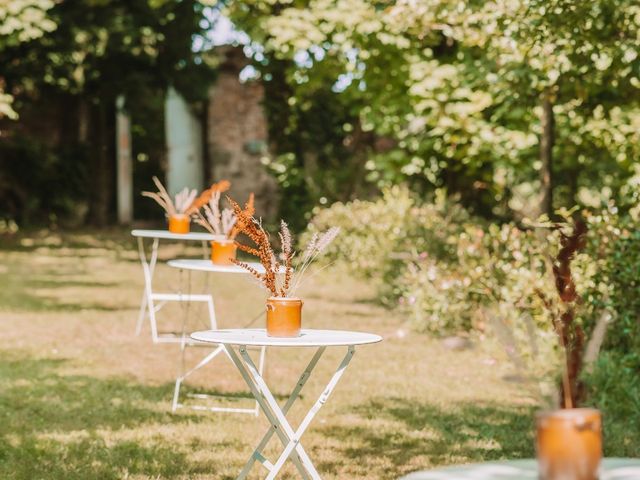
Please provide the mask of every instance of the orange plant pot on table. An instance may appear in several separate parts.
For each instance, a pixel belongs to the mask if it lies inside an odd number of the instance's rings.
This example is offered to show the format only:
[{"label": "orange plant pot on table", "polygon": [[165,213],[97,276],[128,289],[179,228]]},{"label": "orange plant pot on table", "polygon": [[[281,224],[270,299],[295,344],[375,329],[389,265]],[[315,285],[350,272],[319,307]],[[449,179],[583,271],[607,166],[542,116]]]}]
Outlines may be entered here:
[{"label": "orange plant pot on table", "polygon": [[234,240],[215,240],[211,242],[211,262],[217,265],[232,265],[236,259],[237,251],[237,245]]},{"label": "orange plant pot on table", "polygon": [[297,298],[289,298],[269,297],[266,303],[266,330],[268,336],[279,337],[296,337],[300,335],[301,325],[301,320],[303,301]]},{"label": "orange plant pot on table", "polygon": [[190,232],[190,216],[183,214],[179,214],[175,215],[170,215],[169,217],[168,228],[169,232],[179,234],[185,234]]},{"label": "orange plant pot on table", "polygon": [[229,200],[237,221],[236,225],[237,231],[243,233],[253,244],[253,246],[238,243],[238,248],[258,258],[265,272],[259,272],[248,263],[234,261],[234,263],[244,268],[261,282],[270,295],[266,302],[266,332],[269,337],[298,337],[301,332],[301,321],[303,301],[294,295],[302,283],[301,278],[310,265],[326,248],[338,234],[340,228],[334,227],[321,234],[315,233],[301,255],[297,267],[293,267],[293,260],[296,255],[293,249],[293,238],[286,222],[281,221],[279,235],[282,253],[276,255],[270,243],[268,233],[263,229],[261,221],[253,217],[253,208],[242,208],[230,198]]},{"label": "orange plant pot on table", "polygon": [[587,408],[576,408],[540,413],[537,418],[537,439],[536,446],[539,468],[539,478],[543,480],[598,480],[600,463],[602,458],[602,428],[601,415],[598,410]]}]

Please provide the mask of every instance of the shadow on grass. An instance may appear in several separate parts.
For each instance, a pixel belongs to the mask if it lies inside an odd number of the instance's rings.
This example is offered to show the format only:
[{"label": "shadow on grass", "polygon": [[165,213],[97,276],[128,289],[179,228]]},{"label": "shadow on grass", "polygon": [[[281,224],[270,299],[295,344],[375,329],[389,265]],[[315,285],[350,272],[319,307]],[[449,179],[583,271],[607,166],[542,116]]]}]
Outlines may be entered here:
[{"label": "shadow on grass", "polygon": [[84,227],[77,230],[61,231],[55,231],[43,229],[37,230],[26,230],[14,235],[0,235],[0,250],[5,250],[17,252],[31,252],[43,248],[50,249],[54,251],[68,248],[85,250],[102,248],[111,250],[130,249],[132,244],[132,238],[128,229],[93,229]]},{"label": "shadow on grass", "polygon": [[[7,288],[0,290],[0,307],[16,311],[68,311],[72,312],[84,310],[115,311],[122,308],[103,304],[98,302],[88,302],[84,300],[92,296],[77,295],[78,301],[70,302],[62,301],[54,296],[39,293],[39,289],[53,290],[67,288],[88,289],[95,288],[106,289],[120,286],[115,282],[81,280],[70,278],[65,278],[65,272],[49,268],[35,272],[39,275],[34,277],[34,272],[30,271],[28,265],[21,265],[13,263],[7,272],[0,274],[0,283],[5,283]],[[70,273],[75,276],[85,274],[86,270],[78,269]]]},{"label": "shadow on grass", "polygon": [[[327,427],[321,431],[329,437],[337,439],[341,445],[347,445],[338,457],[343,456],[353,459],[378,458],[382,456],[397,469],[398,474],[408,473],[411,469],[402,467],[417,457],[425,457],[425,468],[429,466],[494,460],[510,458],[529,458],[534,456],[533,429],[534,408],[488,404],[455,404],[445,409],[429,403],[416,403],[404,398],[392,397],[380,397],[354,409],[361,418],[354,427]],[[389,426],[380,427],[379,420],[390,422]],[[333,468],[330,463],[325,463],[324,468],[330,472]]]},{"label": "shadow on grass", "polygon": [[[57,312],[77,312],[85,310],[108,311],[119,311],[124,308],[121,306],[111,306],[95,302],[77,302],[79,303],[64,302],[54,297],[29,293],[27,288],[11,292],[0,293],[0,306],[5,309],[20,312],[18,311],[40,312],[44,311]],[[132,306],[129,308],[137,308],[137,306]]]},{"label": "shadow on grass", "polygon": [[0,479],[115,479],[124,478],[131,474],[143,474],[150,477],[161,476],[165,478],[188,474],[211,473],[210,467],[198,462],[188,461],[186,453],[162,438],[154,438],[142,442],[104,438],[97,430],[110,431],[139,428],[147,424],[162,425],[201,421],[207,417],[185,414],[173,415],[168,412],[151,410],[150,405],[167,405],[171,395],[172,385],[156,387],[145,386],[122,379],[99,379],[82,375],[64,375],[58,372],[66,360],[21,358],[0,351]]}]

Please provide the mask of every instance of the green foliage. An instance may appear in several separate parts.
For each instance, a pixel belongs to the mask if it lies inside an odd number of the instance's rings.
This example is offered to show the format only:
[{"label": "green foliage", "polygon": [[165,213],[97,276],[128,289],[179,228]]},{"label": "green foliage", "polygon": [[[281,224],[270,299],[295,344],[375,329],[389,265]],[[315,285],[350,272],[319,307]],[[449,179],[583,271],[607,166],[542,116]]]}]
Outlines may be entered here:
[{"label": "green foliage", "polygon": [[406,188],[397,186],[383,191],[382,198],[372,201],[357,200],[347,203],[337,203],[326,209],[318,209],[310,225],[310,232],[323,231],[332,226],[340,226],[341,232],[329,249],[328,254],[344,260],[355,274],[372,279],[379,288],[382,302],[394,302],[402,292],[398,282],[405,270],[408,258],[434,256],[438,258],[454,259],[455,251],[452,244],[460,229],[469,216],[466,211],[454,203],[447,202],[442,191],[431,204],[419,202]]},{"label": "green foliage", "polygon": [[[241,29],[247,31],[256,45],[256,65],[266,85],[273,81],[271,67],[276,60],[280,66],[280,83],[286,85],[279,102],[296,107],[281,112],[287,120],[279,125],[296,125],[299,136],[322,128],[336,148],[353,140],[351,132],[365,132],[369,138],[356,151],[369,153],[365,162],[352,151],[348,163],[363,164],[366,180],[376,187],[405,181],[424,193],[443,186],[460,197],[465,205],[484,215],[507,215],[537,203],[540,186],[539,138],[541,134],[541,97],[550,97],[556,122],[553,173],[556,207],[571,206],[604,187],[613,198],[630,173],[638,153],[637,124],[640,118],[640,58],[635,47],[640,37],[637,1],[598,0],[594,2],[498,0],[487,2],[452,2],[448,0],[373,2],[366,0],[307,0],[299,2],[228,1],[228,13]],[[300,123],[302,112],[337,105],[352,116],[343,132],[313,116]],[[299,170],[292,173],[303,182],[318,179],[304,168],[306,155],[313,152],[313,145],[285,146],[278,153],[290,155]],[[345,167],[323,160],[322,176],[331,177]],[[327,200],[343,200],[328,189]],[[526,190],[527,198],[523,201],[518,197]]]},{"label": "green foliage", "polygon": [[[533,231],[524,231],[513,224],[487,225],[482,220],[472,216],[456,202],[447,200],[441,191],[432,202],[419,201],[405,188],[396,187],[384,191],[380,199],[373,201],[354,201],[346,204],[337,203],[327,209],[317,211],[311,225],[311,231],[320,231],[334,225],[342,227],[330,253],[348,264],[354,273],[376,280],[382,297],[387,303],[409,310],[418,329],[440,333],[469,329],[485,322],[483,308],[498,305],[514,314],[509,316],[514,324],[519,311],[530,310],[537,297],[533,293],[535,288],[548,292],[548,281],[544,277],[547,267],[543,253],[546,247]],[[542,315],[540,305],[536,304],[536,311]]]},{"label": "green foliage", "polygon": [[65,219],[68,224],[79,223],[86,212],[87,181],[88,174],[87,167],[90,152],[82,147],[50,149],[46,144],[24,136],[18,136],[5,142],[0,150],[0,196],[3,200],[0,210],[0,218],[12,218],[21,225],[39,223],[57,224],[60,218]]},{"label": "green foliage", "polygon": [[[33,8],[16,10],[18,4],[39,2],[12,2],[7,11],[9,24],[19,26],[23,20],[38,24],[43,31],[39,35],[0,31],[0,51],[3,59],[0,86],[15,97],[13,107],[22,117],[21,125],[7,123],[0,142],[0,157],[9,158],[23,141],[20,137],[30,137],[40,151],[42,165],[30,160],[23,167],[13,165],[4,167],[8,179],[21,168],[48,172],[49,165],[55,162],[57,170],[77,179],[81,186],[75,189],[64,182],[58,184],[53,196],[44,197],[44,189],[38,188],[38,173],[0,186],[0,203],[7,205],[2,211],[16,219],[46,221],[52,210],[60,214],[71,211],[84,211],[86,220],[98,225],[107,224],[114,209],[115,149],[115,103],[118,96],[125,95],[125,108],[132,117],[132,152],[137,163],[135,187],[145,187],[140,176],[149,177],[162,171],[161,164],[165,154],[163,102],[167,86],[172,85],[194,103],[204,100],[214,72],[202,55],[193,51],[193,40],[210,28],[201,2],[193,0],[94,0],[81,2],[65,0],[57,2],[40,1],[41,9],[48,8],[46,19]],[[36,217],[34,208],[43,208]],[[73,203],[90,208],[74,208]],[[0,9],[0,18],[7,12]],[[78,151],[75,157],[66,154]]]},{"label": "green foliage", "polygon": [[[553,316],[559,305],[551,265],[559,247],[559,228],[566,228],[576,211],[558,212],[566,223],[557,224],[541,223],[528,228],[512,223],[488,224],[470,215],[456,203],[439,198],[433,203],[422,203],[401,187],[386,191],[380,200],[336,204],[325,210],[318,210],[311,226],[312,230],[338,225],[343,228],[332,253],[355,273],[374,279],[387,304],[407,313],[416,328],[439,335],[454,332],[488,333],[501,343],[519,373],[538,380],[541,394],[555,402],[560,361],[557,336],[554,331]],[[596,326],[606,312],[612,313],[598,357],[583,376],[586,388],[586,403],[601,408],[605,415],[606,448],[609,455],[637,455],[637,435],[629,433],[629,425],[639,422],[640,383],[637,378],[640,367],[640,302],[637,295],[640,279],[640,252],[639,207],[620,209],[611,203],[607,208],[580,212],[588,226],[586,249],[577,254],[570,266],[582,301],[575,320],[584,328],[588,341],[596,342]],[[637,181],[633,180],[626,187],[627,199],[637,198]]]},{"label": "green foliage", "polygon": [[638,222],[628,215],[618,215],[617,209],[613,208],[591,217],[590,224],[594,230],[589,247],[593,256],[599,260],[599,268],[595,275],[594,287],[589,292],[589,301],[593,303],[600,309],[607,309],[615,314],[613,322],[608,330],[604,345],[605,348],[621,352],[640,369],[640,325],[638,317],[640,310],[640,299],[637,294],[640,284],[640,232],[638,228]]},{"label": "green foliage", "polygon": [[601,410],[603,414],[604,442],[604,452],[606,456],[625,457],[637,457],[640,453],[640,434],[636,427],[640,422],[640,379],[638,375],[639,367],[637,359],[622,352],[605,351],[600,356],[594,367],[594,371],[584,377],[588,391],[588,404]]},{"label": "green foliage", "polygon": [[[0,2],[0,54],[3,53],[4,48],[17,45],[35,39],[56,28],[56,24],[47,15],[47,11],[55,5],[53,0],[12,0]],[[12,109],[13,96],[4,92],[4,83],[0,81],[0,118],[6,116],[12,119],[17,118],[17,113]]]},{"label": "green foliage", "polygon": [[613,456],[637,456],[640,439],[634,429],[629,429],[629,425],[637,425],[640,421],[640,382],[637,375],[640,370],[640,323],[638,316],[640,309],[640,301],[637,294],[640,280],[640,235],[637,212],[622,213],[612,206],[606,210],[590,218],[590,224],[593,230],[588,247],[592,256],[598,259],[598,269],[595,275],[594,287],[588,293],[587,302],[595,304],[597,310],[606,309],[614,314],[608,327],[602,347],[603,351],[592,372],[585,376],[589,397],[589,403],[601,409],[604,413],[605,443],[605,454]]}]

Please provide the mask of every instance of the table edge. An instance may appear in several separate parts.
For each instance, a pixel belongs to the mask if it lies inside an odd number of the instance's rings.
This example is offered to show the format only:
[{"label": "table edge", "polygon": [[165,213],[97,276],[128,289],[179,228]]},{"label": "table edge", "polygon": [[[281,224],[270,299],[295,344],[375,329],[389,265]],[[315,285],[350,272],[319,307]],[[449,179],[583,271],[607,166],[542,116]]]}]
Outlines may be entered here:
[{"label": "table edge", "polygon": [[[190,333],[190,337],[194,340],[206,343],[226,345],[242,345],[257,346],[291,348],[307,348],[330,347],[353,346],[358,346],[373,345],[381,342],[385,339],[380,335],[374,333],[358,331],[335,330],[327,329],[302,329],[305,330],[314,330],[339,332],[358,333],[365,334],[377,337],[375,340],[364,342],[358,342],[352,343],[348,342],[319,344],[321,343],[297,344],[274,344],[257,341],[251,341],[247,342],[239,341],[230,341],[208,340],[200,338],[196,338],[197,334],[210,332],[213,330],[204,330]],[[256,330],[257,329],[218,329],[221,331]]]}]

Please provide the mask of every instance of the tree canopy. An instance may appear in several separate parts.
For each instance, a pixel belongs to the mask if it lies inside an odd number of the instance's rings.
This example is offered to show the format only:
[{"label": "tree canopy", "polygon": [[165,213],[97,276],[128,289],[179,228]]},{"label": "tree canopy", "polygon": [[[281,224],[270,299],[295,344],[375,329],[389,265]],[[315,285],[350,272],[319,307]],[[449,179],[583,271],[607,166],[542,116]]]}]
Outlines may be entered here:
[{"label": "tree canopy", "polygon": [[[158,169],[164,153],[163,101],[166,88],[171,84],[188,99],[195,102],[204,98],[215,72],[206,57],[193,51],[193,39],[209,30],[203,3],[193,0],[104,0],[70,1],[26,0],[0,3],[0,18],[6,18],[0,30],[0,53],[3,69],[0,73],[0,85],[5,91],[1,109],[14,119],[19,112],[22,124],[3,124],[10,130],[1,145],[0,168],[4,173],[0,188],[0,198],[4,198],[2,214],[25,221],[80,209],[88,204],[88,221],[101,225],[108,223],[113,210],[115,101],[120,94],[126,97],[126,107],[133,115],[134,153],[153,160]],[[51,186],[51,178],[56,178],[56,187]]]},{"label": "tree canopy", "polygon": [[[336,105],[351,116],[334,135],[336,143],[347,143],[362,132],[371,133],[364,173],[366,179],[379,185],[405,180],[426,191],[443,186],[486,213],[502,215],[527,210],[526,198],[544,202],[544,190],[556,191],[556,207],[579,201],[598,201],[599,195],[614,196],[633,171],[633,160],[637,158],[640,87],[640,60],[637,47],[640,40],[640,6],[632,0],[581,2],[570,0],[496,0],[488,2],[467,2],[448,0],[402,0],[395,2],[357,0],[229,1],[228,13],[259,47],[253,47],[254,57],[265,82],[275,81],[272,64],[284,65],[290,125],[297,127],[296,136],[316,127],[298,121],[318,105]],[[312,179],[301,151],[283,151],[279,163],[297,163],[303,178]],[[554,205],[550,203],[537,210],[549,211]]]}]

